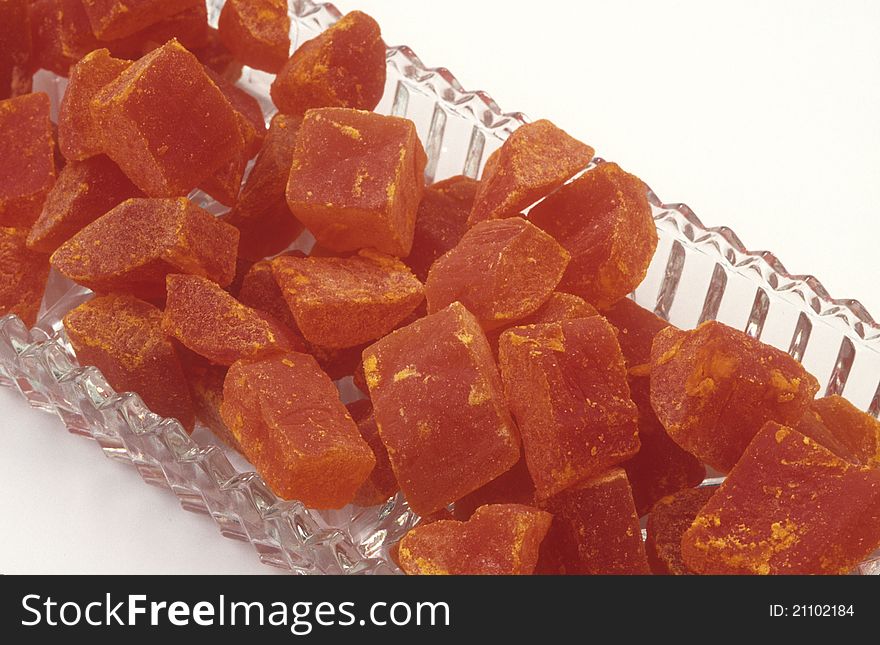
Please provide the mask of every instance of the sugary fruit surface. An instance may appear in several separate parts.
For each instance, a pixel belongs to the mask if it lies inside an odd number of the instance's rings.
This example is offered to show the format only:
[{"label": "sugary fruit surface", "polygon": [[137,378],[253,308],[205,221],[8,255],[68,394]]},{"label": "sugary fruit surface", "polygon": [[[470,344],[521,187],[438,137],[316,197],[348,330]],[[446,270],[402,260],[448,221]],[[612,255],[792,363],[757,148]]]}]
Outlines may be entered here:
[{"label": "sugary fruit surface", "polygon": [[595,308],[580,297],[565,293],[554,291],[540,307],[530,315],[501,327],[489,331],[486,336],[497,356],[498,343],[501,335],[508,329],[512,327],[555,322],[580,318],[586,318],[599,314]]},{"label": "sugary fruit surface", "polygon": [[38,217],[47,194],[55,181],[54,145],[49,117],[49,97],[43,93],[35,93],[0,101],[0,184],[0,226],[29,228]]},{"label": "sugary fruit surface", "polygon": [[373,251],[363,250],[358,255],[347,258],[303,258],[283,256],[273,260],[273,269],[276,280],[295,318],[297,327],[307,341],[323,347],[340,349],[354,346],[380,338],[392,330],[420,304],[425,296],[423,286],[405,265],[395,258]]},{"label": "sugary fruit surface", "polygon": [[32,50],[30,19],[28,8],[29,0],[6,0],[0,3],[0,100],[7,99],[16,95],[14,88],[17,84],[26,78],[29,83],[30,76],[28,68]]},{"label": "sugary fruit surface", "polygon": [[863,467],[847,462],[799,432],[769,421],[756,435],[719,489],[702,509],[693,524],[684,534],[681,544],[684,563],[698,574],[845,574],[880,546],[880,469]]},{"label": "sugary fruit surface", "polygon": [[129,36],[148,26],[156,23],[202,2],[202,0],[81,0],[91,24],[94,33],[100,40],[111,40]]},{"label": "sugary fruit surface", "polygon": [[301,124],[293,156],[286,195],[290,210],[310,230],[321,245],[337,253],[372,248],[399,257],[406,257],[411,249],[418,205],[424,189],[424,170],[427,158],[412,121],[349,109],[327,108],[309,111]]},{"label": "sugary fruit surface", "polygon": [[40,215],[28,234],[28,248],[44,253],[51,253],[80,230],[127,199],[143,195],[108,157],[100,155],[81,161],[73,161],[65,165],[58,175],[57,181],[49,192]]},{"label": "sugary fruit surface", "polygon": [[373,470],[375,458],[339,397],[334,385],[320,369],[313,357],[293,352],[255,361],[240,360],[231,366],[225,381],[221,411],[223,418],[242,448],[246,457],[255,465],[269,486],[283,499],[295,499],[312,508],[340,508],[351,502],[358,490]]},{"label": "sugary fruit surface", "polygon": [[32,54],[29,63],[29,71],[33,73],[40,69],[45,69],[63,77],[68,76],[70,66],[74,63],[75,59],[65,54],[61,37],[62,27],[62,0],[31,0],[29,6],[32,48]]},{"label": "sugary fruit surface", "polygon": [[426,188],[418,208],[412,248],[406,262],[420,280],[425,281],[431,266],[435,261],[458,244],[467,229],[467,220],[479,185],[478,181],[462,176],[457,176],[432,185]]},{"label": "sugary fruit surface", "polygon": [[222,219],[238,228],[241,234],[239,249],[239,256],[255,260],[276,254],[289,246],[302,233],[303,225],[290,213],[285,196],[299,124],[299,119],[279,114],[274,117],[253,167],[239,195],[236,206]]},{"label": "sugary fruit surface", "polygon": [[548,299],[562,276],[569,261],[568,253],[556,241],[522,218],[482,222],[468,230],[457,245],[434,263],[429,272],[426,288],[428,311],[435,312],[456,301],[462,302],[478,319],[485,330],[491,330],[534,313]]},{"label": "sugary fruit surface", "polygon": [[521,214],[523,210],[558,188],[567,180],[586,167],[593,156],[594,151],[591,147],[576,140],[547,120],[540,120],[522,126],[515,130],[487,162],[470,216],[470,225],[481,221],[515,216]]},{"label": "sugary fruit surface", "polygon": [[151,411],[162,416],[176,418],[190,433],[194,426],[194,408],[176,349],[161,329],[162,311],[155,306],[128,295],[111,294],[95,298],[78,306],[64,317],[64,328],[81,365],[92,365],[98,367],[116,392],[136,392]]},{"label": "sugary fruit surface", "polygon": [[604,163],[564,186],[529,212],[529,220],[558,240],[571,254],[571,261],[560,285],[561,290],[581,296],[600,309],[610,306],[631,292],[644,278],[658,242],[657,234],[644,184],[636,177],[623,171],[615,163]]},{"label": "sugary fruit surface", "polygon": [[212,281],[195,275],[171,274],[167,278],[167,300],[162,324],[165,332],[174,337],[190,350],[220,365],[230,365],[240,359],[259,359],[281,353],[303,349],[300,340],[291,332],[275,321],[255,310],[242,304]]},{"label": "sugary fruit surface", "polygon": [[553,514],[553,525],[542,547],[538,572],[547,574],[587,575],[641,575],[650,573],[638,518],[627,479],[623,469],[613,469],[594,478],[586,480],[542,502],[541,507]]},{"label": "sugary fruit surface", "polygon": [[52,265],[64,275],[78,283],[98,292],[117,291],[131,293],[148,300],[161,298],[165,290],[165,277],[170,273],[187,273],[208,278],[225,287],[234,277],[238,234],[237,229],[219,221],[209,213],[185,198],[163,199],[137,198],[126,200],[82,229],[58,248],[52,256]]},{"label": "sugary fruit surface", "polygon": [[347,14],[334,25],[315,38],[302,44],[280,70],[271,88],[271,98],[281,113],[302,115],[312,108],[335,107],[371,110],[375,108],[384,93],[386,77],[386,46],[382,39],[379,25],[369,16],[357,10]]},{"label": "sugary fruit surface", "polygon": [[290,20],[287,12],[288,4],[286,0],[227,0],[222,9],[219,19],[218,30],[222,42],[237,58],[250,67],[276,74],[288,60],[290,47]]},{"label": "sugary fruit surface", "polygon": [[59,146],[63,155],[69,160],[83,160],[101,153],[104,147],[102,130],[92,115],[90,106],[97,93],[132,65],[131,61],[112,57],[107,49],[98,49],[89,53],[76,63],[70,70],[70,79],[59,109],[58,134]]},{"label": "sugary fruit surface", "polygon": [[206,73],[220,90],[238,115],[240,129],[245,143],[244,156],[245,160],[249,160],[256,155],[263,145],[267,132],[265,118],[260,104],[253,95],[240,88],[236,84],[210,68],[205,66]]},{"label": "sugary fruit surface", "polygon": [[652,508],[647,520],[647,537],[645,543],[648,561],[654,575],[693,575],[693,571],[683,562],[681,544],[683,534],[690,528],[700,511],[718,488],[717,487],[688,488],[662,498]]},{"label": "sugary fruit surface", "polygon": [[804,417],[797,425],[796,429],[827,448],[839,456],[858,464],[876,468],[880,467],[880,421],[857,408],[838,394],[814,400]]},{"label": "sugary fruit surface", "polygon": [[244,276],[237,298],[244,304],[270,316],[292,330],[296,330],[296,322],[279,286],[275,279],[272,267],[272,260],[263,260],[253,264]]},{"label": "sugary fruit surface", "polygon": [[525,459],[540,499],[552,496],[586,478],[595,476],[634,455],[639,449],[636,407],[630,398],[624,360],[613,329],[602,317],[594,317],[512,328],[502,335],[499,344],[499,361],[506,395],[522,436]]},{"label": "sugary fruit surface", "polygon": [[658,333],[653,344],[650,377],[650,397],[653,408],[670,437],[683,448],[717,470],[725,473],[734,466],[753,437],[768,420],[793,426],[803,417],[819,387],[816,379],[788,354],[715,321],[710,321],[687,333],[670,327]]},{"label": "sugary fruit surface", "polygon": [[419,515],[430,515],[487,483],[513,466],[519,459],[519,436],[509,413],[492,353],[476,318],[459,302],[394,332],[367,348],[363,354],[365,374],[381,438],[387,449],[398,482],[412,509]]},{"label": "sugary fruit surface", "polygon": [[135,184],[148,195],[158,197],[185,195],[241,154],[242,136],[238,114],[214,82],[210,79],[201,63],[175,39],[141,58],[97,92],[89,107],[103,135],[103,151],[115,161]]},{"label": "sugary fruit surface", "polygon": [[540,546],[551,524],[551,515],[532,507],[516,504],[496,504],[479,507],[468,521],[441,520],[413,528],[400,542],[398,553],[400,567],[409,575],[531,575],[536,565]]},{"label": "sugary fruit surface", "polygon": [[46,255],[29,250],[26,246],[27,229],[0,227],[0,316],[15,314],[30,328],[34,325],[46,285],[49,271],[49,263]]},{"label": "sugary fruit surface", "polygon": [[399,490],[390,461],[387,450],[381,440],[373,413],[372,406],[368,400],[362,399],[346,406],[357,425],[361,435],[373,452],[376,460],[376,464],[369,477],[358,490],[353,500],[354,504],[367,507],[384,503]]}]

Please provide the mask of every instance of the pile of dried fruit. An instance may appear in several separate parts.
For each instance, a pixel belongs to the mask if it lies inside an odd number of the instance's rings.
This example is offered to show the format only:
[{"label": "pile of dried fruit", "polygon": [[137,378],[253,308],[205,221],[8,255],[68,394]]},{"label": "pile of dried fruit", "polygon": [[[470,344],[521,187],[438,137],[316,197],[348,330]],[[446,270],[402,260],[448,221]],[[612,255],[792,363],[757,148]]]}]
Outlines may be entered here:
[{"label": "pile of dried fruit", "polygon": [[[401,540],[395,556],[406,573],[838,573],[848,571],[880,545],[880,423],[837,396],[815,400],[818,382],[788,355],[715,322],[679,331],[626,298],[644,277],[658,241],[643,183],[611,162],[584,171],[594,151],[545,120],[522,126],[488,160],[481,181],[459,176],[425,187],[426,155],[411,121],[372,113],[385,89],[385,47],[375,20],[355,11],[290,56],[289,21],[284,0],[227,0],[216,31],[208,27],[203,0],[0,0],[0,310],[34,324],[50,266],[98,295],[65,316],[65,330],[82,363],[98,366],[115,389],[136,391],[155,412],[177,418],[190,432],[198,419],[246,456],[278,495],[318,508],[379,504],[399,490],[424,521]],[[277,74],[270,94],[278,110],[267,129],[258,101],[234,84],[243,64]],[[32,74],[41,67],[70,78],[55,125],[47,95],[30,93]],[[185,197],[200,188],[231,209],[216,218]],[[344,407],[333,380],[352,376],[366,398]],[[700,488],[706,464],[729,476],[719,488]],[[288,250],[305,229],[318,241],[310,255]],[[647,514],[648,540],[643,542],[639,519]]]}]

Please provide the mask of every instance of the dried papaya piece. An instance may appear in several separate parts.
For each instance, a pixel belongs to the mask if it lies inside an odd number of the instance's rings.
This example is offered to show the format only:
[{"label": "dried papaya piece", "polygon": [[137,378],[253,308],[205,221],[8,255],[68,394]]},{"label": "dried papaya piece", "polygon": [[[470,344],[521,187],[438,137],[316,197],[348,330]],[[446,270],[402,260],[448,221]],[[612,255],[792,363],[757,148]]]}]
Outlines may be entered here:
[{"label": "dried papaya piece", "polygon": [[240,193],[235,207],[223,217],[224,221],[238,228],[241,233],[239,252],[240,256],[256,260],[276,254],[290,245],[303,232],[303,225],[290,213],[285,196],[299,123],[299,119],[279,114],[274,117],[251,172]]},{"label": "dried papaya piece", "polygon": [[23,229],[0,227],[0,316],[16,314],[29,329],[35,324],[49,273],[49,263],[46,255],[29,250],[26,246],[27,230]]},{"label": "dried papaya piece", "polygon": [[424,297],[424,287],[405,265],[394,257],[364,249],[356,256],[348,258],[303,258],[284,256],[275,259],[272,264],[275,278],[294,316],[299,330],[307,341],[326,348],[341,348],[352,347],[382,337],[393,329],[421,303]]},{"label": "dried papaya piece", "polygon": [[479,507],[467,522],[441,520],[413,528],[399,543],[398,556],[401,569],[409,575],[531,575],[536,565],[541,543],[549,529],[552,519],[550,514],[529,506],[514,504],[496,504]]},{"label": "dried papaya piece", "polygon": [[482,222],[468,230],[456,246],[432,265],[426,285],[426,292],[429,314],[439,310],[458,300],[477,317],[484,328],[488,330],[499,327],[534,313],[549,298],[564,272],[569,260],[568,253],[551,237],[522,218],[510,218],[500,221]]},{"label": "dried papaya piece", "polygon": [[728,472],[738,460],[751,440],[767,421],[795,424],[803,417],[819,387],[817,380],[789,355],[716,321],[708,321],[694,330],[685,332],[669,327],[659,332],[654,340],[650,373],[650,395],[652,406],[670,437],[683,448],[720,472]]},{"label": "dried papaya piece", "polygon": [[813,439],[839,456],[858,464],[876,468],[880,466],[880,421],[859,409],[839,395],[831,395],[813,401],[805,416],[794,428]]},{"label": "dried papaya piece", "polygon": [[45,69],[63,77],[68,77],[70,66],[75,63],[76,59],[66,55],[64,51],[61,37],[62,25],[62,0],[32,0],[29,5],[31,32],[33,47],[30,63],[30,72],[35,72],[40,69]]},{"label": "dried papaya piece", "polygon": [[561,186],[574,175],[585,168],[593,157],[594,151],[591,147],[576,140],[547,120],[541,120],[518,127],[490,158],[485,167],[469,220],[470,226],[485,220],[517,216],[525,209]]},{"label": "dried papaya piece", "polygon": [[138,197],[142,194],[110,159],[102,154],[82,161],[72,161],[61,170],[55,184],[49,192],[41,213],[28,235],[28,248],[44,253],[51,253],[80,230],[127,199]]},{"label": "dried papaya piece", "polygon": [[165,291],[165,277],[170,273],[188,273],[209,278],[224,286],[232,281],[235,271],[238,230],[217,220],[214,216],[185,198],[165,199],[137,198],[126,200],[81,230],[59,247],[51,257],[52,265],[65,276],[93,290],[100,292],[116,291],[131,293],[145,299],[160,299]]},{"label": "dried papaya piece", "polygon": [[346,406],[357,425],[361,435],[373,452],[376,460],[376,464],[369,477],[358,490],[353,500],[356,505],[368,507],[384,503],[399,490],[390,461],[387,450],[381,440],[370,401],[362,399]]},{"label": "dried papaya piece", "polygon": [[564,186],[530,211],[529,220],[558,240],[571,254],[572,259],[560,285],[562,290],[581,296],[600,309],[606,308],[630,293],[644,278],[658,242],[658,238],[644,184],[636,177],[625,172],[613,163],[604,163]]},{"label": "dried papaya piece", "polygon": [[312,108],[333,107],[373,110],[383,95],[386,79],[386,48],[378,25],[370,16],[358,11],[347,13],[334,25],[315,38],[304,42],[281,68],[271,88],[271,98],[281,113],[302,115]]},{"label": "dried papaya piece", "polygon": [[602,317],[594,317],[512,328],[502,335],[499,344],[499,362],[506,395],[522,435],[524,456],[540,499],[550,497],[586,478],[595,476],[634,455],[639,449],[637,410],[629,395],[624,360],[613,329]]},{"label": "dried papaya piece", "polygon": [[209,76],[200,62],[176,40],[172,40],[138,60],[97,92],[90,104],[91,111],[103,134],[103,151],[116,162],[136,185],[149,196],[166,197],[185,195],[216,171],[235,160],[241,151],[242,139],[239,115]]},{"label": "dried papaya piece", "polygon": [[655,504],[648,516],[646,528],[647,536],[645,544],[647,556],[652,572],[656,575],[693,575],[693,571],[683,562],[681,544],[683,535],[691,526],[699,513],[718,488],[717,487],[705,487],[685,489],[664,497]]},{"label": "dried papaya piece", "polygon": [[288,6],[286,0],[228,0],[223,6],[219,19],[218,28],[221,41],[237,58],[250,67],[276,74],[288,60],[291,45],[290,36],[290,19],[287,12]]},{"label": "dried papaya piece", "polygon": [[340,508],[351,502],[359,488],[369,476],[375,464],[374,456],[339,397],[334,385],[311,356],[293,352],[259,360],[240,360],[231,365],[225,381],[221,411],[223,418],[242,448],[246,457],[253,463],[271,488],[282,498],[299,500],[307,506],[317,508]]},{"label": "dried papaya piece", "polygon": [[119,392],[136,392],[151,411],[162,416],[175,418],[191,433],[194,426],[194,409],[182,368],[176,350],[161,328],[162,312],[155,306],[129,295],[111,294],[87,301],[64,316],[64,328],[81,364],[98,367],[112,387]]},{"label": "dried papaya piece", "polygon": [[220,74],[205,66],[206,73],[221,91],[239,116],[239,124],[245,144],[245,159],[251,159],[257,154],[264,142],[267,132],[264,114],[258,100],[251,94],[243,90]]},{"label": "dried papaya piece", "polygon": [[557,494],[541,503],[540,507],[553,514],[553,524],[542,548],[539,573],[578,575],[641,575],[650,573],[639,522],[627,477],[622,469],[616,468],[596,477],[586,480]]},{"label": "dried papaya piece", "polygon": [[32,51],[32,42],[30,22],[30,15],[28,10],[29,0],[7,0],[0,3],[0,101],[18,95],[14,88],[25,78],[30,79],[28,67]]},{"label": "dried papaya piece", "polygon": [[167,279],[167,297],[163,320],[163,329],[192,351],[220,365],[230,365],[240,359],[258,359],[285,352],[302,350],[302,344],[294,334],[272,319],[242,304],[211,280],[196,275],[168,274]]},{"label": "dried papaya piece", "polygon": [[381,438],[387,449],[398,482],[412,509],[420,515],[430,515],[484,485],[513,466],[519,459],[519,436],[509,413],[492,353],[476,318],[461,303],[454,303],[447,308],[418,320],[390,334],[369,347],[363,353],[365,374]]},{"label": "dried papaya piece", "polygon": [[241,303],[272,316],[276,320],[292,330],[296,330],[296,322],[279,286],[275,279],[272,267],[272,260],[263,260],[253,264],[243,278],[241,288],[237,297]]},{"label": "dried papaya piece", "polygon": [[45,93],[35,93],[0,101],[0,203],[0,226],[29,228],[39,215],[45,198],[55,181],[54,145],[49,117],[49,99]]},{"label": "dried papaya piece", "polygon": [[58,132],[59,146],[63,155],[69,160],[83,160],[101,153],[103,149],[103,135],[99,126],[93,117],[90,108],[91,103],[100,90],[132,65],[131,61],[114,58],[107,49],[98,49],[86,55],[70,69],[70,79],[59,110]]},{"label": "dried papaya piece", "polygon": [[301,124],[293,156],[286,195],[290,210],[314,235],[319,244],[336,253],[371,248],[399,257],[407,257],[411,248],[418,205],[424,190],[424,170],[427,158],[412,122],[406,119],[341,108],[309,110]]},{"label": "dried papaya piece", "polygon": [[406,262],[420,280],[425,281],[431,266],[435,261],[458,244],[467,229],[467,220],[480,182],[463,176],[457,176],[432,185],[426,188],[418,208],[412,248]]},{"label": "dried papaya piece", "polygon": [[92,27],[93,34],[102,40],[112,40],[129,36],[147,27],[181,12],[191,7],[202,3],[202,0],[81,0]]},{"label": "dried papaya piece", "polygon": [[532,505],[535,501],[535,487],[524,459],[520,459],[513,467],[480,488],[455,502],[453,514],[454,519],[466,520],[472,516],[476,509],[487,504],[515,504]]},{"label": "dried papaya piece", "polygon": [[880,546],[880,469],[857,466],[838,457],[811,439],[792,429],[771,421],[760,429],[718,490],[701,510],[681,541],[684,563],[698,574],[845,574]]}]

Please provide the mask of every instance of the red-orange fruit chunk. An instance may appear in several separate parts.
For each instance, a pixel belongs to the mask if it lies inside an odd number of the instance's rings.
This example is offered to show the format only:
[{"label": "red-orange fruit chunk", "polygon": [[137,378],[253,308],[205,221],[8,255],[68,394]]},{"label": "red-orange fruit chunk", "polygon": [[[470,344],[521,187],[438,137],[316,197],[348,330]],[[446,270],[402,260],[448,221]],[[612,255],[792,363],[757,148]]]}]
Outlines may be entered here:
[{"label": "red-orange fruit chunk", "polygon": [[413,528],[400,542],[398,552],[400,568],[408,575],[531,575],[537,563],[541,543],[550,528],[552,515],[532,507],[516,504],[497,504],[479,507],[468,521],[441,520]]},{"label": "red-orange fruit chunk", "polygon": [[420,319],[388,335],[364,351],[364,370],[381,439],[387,448],[397,480],[413,511],[420,515],[430,515],[482,486],[512,467],[519,460],[519,436],[505,402],[500,380],[491,351],[476,318],[461,303],[454,303],[445,309]]},{"label": "red-orange fruit chunk", "polygon": [[421,281],[426,280],[431,265],[439,258],[458,244],[467,229],[467,220],[479,185],[478,181],[462,176],[457,176],[432,185],[426,188],[418,208],[412,248],[406,262]]},{"label": "red-orange fruit chunk", "polygon": [[789,355],[718,322],[708,321],[694,330],[685,332],[671,327],[659,332],[654,340],[650,376],[650,395],[652,406],[670,437],[683,448],[717,470],[725,473],[732,468],[754,436],[768,420],[793,426],[803,417],[819,387],[817,380]]},{"label": "red-orange fruit chunk", "polygon": [[547,120],[540,120],[518,127],[487,162],[469,220],[471,225],[481,221],[519,215],[523,210],[561,186],[566,181],[585,168],[593,157],[594,151],[590,146],[576,140]]},{"label": "red-orange fruit chunk", "polygon": [[570,252],[572,259],[560,285],[562,290],[581,296],[599,308],[605,308],[627,295],[644,279],[658,242],[657,234],[644,184],[636,177],[623,171],[615,163],[605,163],[590,171],[557,191],[529,212],[531,222],[554,237]]},{"label": "red-orange fruit chunk", "polygon": [[61,170],[53,187],[49,192],[40,215],[28,234],[28,248],[45,253],[51,253],[80,230],[127,199],[137,197],[142,194],[109,158],[101,155],[82,161],[72,161]]},{"label": "red-orange fruit chunk", "polygon": [[98,91],[90,105],[92,115],[102,130],[104,152],[116,162],[136,185],[148,195],[158,197],[184,195],[240,155],[242,140],[239,116],[197,59],[175,39],[143,57]]},{"label": "red-orange fruit chunk", "polygon": [[0,226],[28,228],[38,218],[47,194],[55,181],[54,145],[49,117],[49,100],[47,94],[37,93],[0,101],[0,176]]},{"label": "red-orange fruit chunk", "polygon": [[334,25],[315,38],[302,44],[280,70],[271,88],[272,101],[282,113],[302,115],[312,108],[333,107],[373,110],[383,95],[386,79],[386,46],[381,37],[380,26],[369,16],[357,10],[347,14]]},{"label": "red-orange fruit chunk", "polygon": [[390,461],[387,450],[381,440],[373,413],[372,406],[368,400],[360,400],[346,406],[357,424],[359,432],[371,449],[376,459],[376,464],[369,477],[358,490],[353,500],[356,505],[368,507],[384,503],[399,490]]},{"label": "red-orange fruit chunk", "polygon": [[524,459],[520,459],[513,467],[480,488],[456,501],[454,505],[453,519],[466,520],[474,513],[476,509],[487,504],[517,504],[532,505],[535,500],[535,487]]},{"label": "red-orange fruit chunk", "polygon": [[359,488],[369,476],[375,465],[374,455],[359,433],[356,425],[340,400],[336,388],[311,356],[293,352],[255,361],[242,360],[233,364],[226,377],[221,411],[223,418],[251,462],[276,494],[285,499],[295,499],[312,508],[340,508],[351,502]]},{"label": "red-orange fruit chunk", "polygon": [[33,252],[26,247],[27,230],[11,228],[0,227],[0,316],[15,314],[30,328],[34,325],[46,285],[49,271],[48,257],[42,254]]},{"label": "red-orange fruit chunk", "polygon": [[170,273],[188,273],[209,278],[226,287],[234,277],[238,233],[236,229],[219,221],[209,213],[185,198],[165,199],[140,198],[127,200],[85,227],[59,247],[52,256],[52,265],[64,275],[78,283],[98,292],[116,291],[128,292],[148,300],[160,298],[165,291],[165,277]]},{"label": "red-orange fruit chunk", "polygon": [[569,254],[551,237],[522,218],[510,218],[505,220],[481,222],[466,232],[458,244],[434,263],[429,272],[426,288],[428,311],[432,313],[443,308],[452,302],[459,301],[476,315],[484,329],[491,330],[534,313],[551,295],[564,272],[569,260]]},{"label": "red-orange fruit chunk", "polygon": [[177,344],[177,348],[184,374],[186,378],[196,418],[201,424],[205,426],[219,439],[231,448],[241,452],[241,447],[224,422],[220,412],[223,396],[223,387],[228,367],[215,364]]},{"label": "red-orange fruit chunk", "polygon": [[27,0],[6,0],[0,3],[0,100],[9,98],[16,95],[12,90],[22,79],[31,77],[27,69],[32,49],[30,18]]},{"label": "red-orange fruit chunk", "polygon": [[100,40],[95,36],[82,0],[61,0],[62,13],[60,38],[64,55],[77,60],[94,50],[102,48],[108,49],[114,56],[122,58],[137,58],[173,38],[177,39],[188,49],[206,46],[208,41],[207,5],[203,3],[197,4],[123,38],[108,40]]},{"label": "red-orange fruit chunk", "polygon": [[657,333],[669,326],[667,322],[626,297],[602,313],[618,331],[618,340],[627,363],[631,397],[638,409],[640,446],[639,453],[621,465],[626,470],[639,516],[643,515],[660,499],[679,490],[696,486],[705,479],[706,469],[702,462],[670,439],[651,406],[650,397],[650,359],[653,341]]},{"label": "red-orange fruit chunk", "polygon": [[69,82],[60,106],[58,126],[59,146],[63,155],[69,160],[82,160],[101,153],[103,149],[103,135],[90,110],[91,103],[99,91],[132,65],[130,61],[113,58],[107,49],[98,49],[85,56],[71,68]]},{"label": "red-orange fruit chunk", "polygon": [[238,197],[236,205],[223,219],[241,231],[239,256],[257,260],[276,254],[289,246],[302,233],[303,225],[290,213],[285,196],[299,123],[299,119],[279,114],[274,117],[251,172]]},{"label": "red-orange fruit chunk", "polygon": [[705,504],[718,488],[716,487],[702,487],[681,490],[671,495],[663,497],[653,507],[648,516],[646,528],[647,536],[645,544],[648,561],[652,572],[656,575],[694,575],[683,560],[681,546],[682,536],[691,526]]},{"label": "red-orange fruit chunk", "polygon": [[541,507],[553,514],[553,525],[542,549],[539,571],[545,573],[576,575],[641,575],[650,573],[639,522],[627,477],[622,469],[613,469],[604,474],[567,489],[542,503]]},{"label": "red-orange fruit chunk", "polygon": [[394,257],[364,249],[356,256],[348,258],[303,258],[283,256],[272,261],[274,274],[303,337],[310,342],[326,348],[347,348],[380,338],[392,330],[420,304],[424,297],[424,287],[406,266]]},{"label": "red-orange fruit chunk", "polygon": [[244,276],[237,298],[244,304],[269,315],[292,330],[296,330],[296,322],[279,286],[275,279],[272,267],[272,260],[263,260],[253,264]]},{"label": "red-orange fruit chunk", "polygon": [[167,296],[162,328],[192,351],[220,365],[230,365],[240,359],[261,359],[275,354],[302,349],[301,341],[291,332],[275,321],[255,310],[242,304],[212,281],[198,276],[171,273],[167,278]]},{"label": "red-orange fruit chunk", "polygon": [[398,257],[406,257],[411,249],[418,205],[424,190],[424,170],[427,158],[412,122],[405,119],[346,109],[328,108],[309,111],[301,124],[293,156],[286,196],[291,211],[310,230],[321,245],[338,253],[371,247]]},{"label": "red-orange fruit chunk", "polygon": [[801,433],[769,421],[756,435],[719,489],[702,509],[690,529],[685,532],[681,544],[684,563],[698,574],[845,574],[880,546],[880,469],[858,466],[845,461]]},{"label": "red-orange fruit chunk", "polygon": [[91,24],[94,33],[100,40],[112,40],[129,36],[149,26],[202,2],[202,0],[81,0]]},{"label": "red-orange fruit chunk", "polygon": [[499,362],[507,398],[522,435],[524,455],[539,497],[546,498],[566,489],[585,478],[595,476],[635,454],[639,448],[636,407],[630,398],[624,360],[613,328],[600,316],[513,328],[502,334],[499,344]]},{"label": "red-orange fruit chunk", "polygon": [[62,5],[61,0],[32,0],[29,7],[33,49],[30,64],[30,71],[35,72],[40,69],[45,69],[61,76],[68,76],[70,66],[77,60],[65,55],[61,38],[62,24]]},{"label": "red-orange fruit chunk", "polygon": [[210,68],[205,67],[205,71],[221,91],[239,116],[240,126],[246,146],[245,153],[246,160],[252,158],[260,149],[264,142],[267,132],[264,114],[258,100],[253,96]]},{"label": "red-orange fruit chunk", "polygon": [[222,9],[219,19],[218,30],[222,42],[234,55],[246,65],[272,73],[277,73],[288,60],[290,47],[290,20],[287,12],[288,4],[286,0],[227,0]]},{"label": "red-orange fruit chunk", "polygon": [[796,429],[824,446],[839,456],[858,464],[876,468],[880,467],[880,421],[859,409],[838,394],[814,400],[802,420],[797,424]]},{"label": "red-orange fruit chunk", "polygon": [[176,418],[190,433],[194,426],[194,411],[188,388],[176,350],[161,329],[162,312],[157,307],[128,295],[111,294],[95,298],[78,306],[64,317],[64,329],[81,365],[91,365],[99,368],[111,386],[118,392],[132,391],[138,394],[150,410],[162,416]]}]

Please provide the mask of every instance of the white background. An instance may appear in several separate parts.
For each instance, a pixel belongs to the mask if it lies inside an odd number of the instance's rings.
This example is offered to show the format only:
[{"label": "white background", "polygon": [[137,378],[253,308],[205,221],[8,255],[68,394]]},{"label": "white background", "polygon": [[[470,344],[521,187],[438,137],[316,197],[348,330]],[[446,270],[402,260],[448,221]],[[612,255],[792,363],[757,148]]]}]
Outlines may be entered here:
[{"label": "white background", "polygon": [[[858,298],[873,312],[880,312],[880,290],[877,286],[880,219],[877,201],[880,167],[880,2],[873,0],[828,2],[824,0],[711,2],[666,0],[529,2],[514,0],[339,0],[340,10],[363,9],[379,20],[388,44],[409,44],[429,66],[448,66],[468,89],[486,89],[505,110],[521,110],[533,118],[546,117],[647,181],[665,201],[686,201],[707,225],[729,225],[751,249],[773,250],[791,271],[817,274],[834,296]],[[250,546],[222,538],[209,519],[182,511],[171,493],[145,485],[132,468],[108,461],[94,443],[68,434],[56,419],[30,409],[8,389],[0,392],[0,523],[0,572],[173,573],[268,573]]]}]

